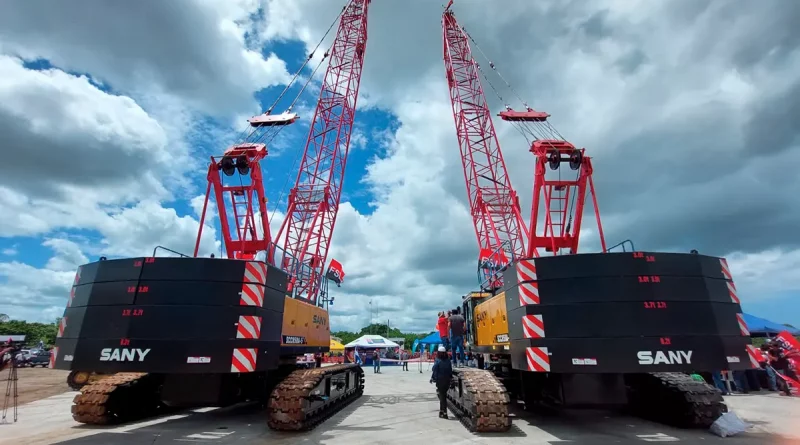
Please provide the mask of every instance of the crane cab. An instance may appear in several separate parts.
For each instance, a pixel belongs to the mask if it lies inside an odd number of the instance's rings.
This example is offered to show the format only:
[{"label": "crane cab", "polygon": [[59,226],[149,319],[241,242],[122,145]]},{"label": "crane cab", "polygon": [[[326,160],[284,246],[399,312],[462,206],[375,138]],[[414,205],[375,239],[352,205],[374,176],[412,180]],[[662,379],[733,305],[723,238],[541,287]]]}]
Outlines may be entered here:
[{"label": "crane cab", "polygon": [[472,292],[462,298],[462,308],[468,328],[467,337],[469,343],[474,351],[485,353],[497,353],[509,345],[508,325],[505,296],[504,292],[497,293],[487,292]]}]

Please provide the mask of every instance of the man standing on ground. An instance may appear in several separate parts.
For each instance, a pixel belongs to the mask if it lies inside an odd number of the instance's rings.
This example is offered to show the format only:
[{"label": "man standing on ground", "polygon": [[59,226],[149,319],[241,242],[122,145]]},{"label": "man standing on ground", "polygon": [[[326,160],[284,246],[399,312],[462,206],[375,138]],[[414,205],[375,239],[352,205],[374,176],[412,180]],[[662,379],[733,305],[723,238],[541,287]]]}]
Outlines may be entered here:
[{"label": "man standing on ground", "polygon": [[436,383],[437,393],[440,401],[439,418],[448,419],[447,410],[447,393],[449,389],[453,373],[450,361],[444,346],[439,346],[436,363],[433,366],[432,370],[431,383]]},{"label": "man standing on ground", "polygon": [[373,350],[373,367],[374,373],[380,373],[381,359],[378,349]]},{"label": "man standing on ground", "polygon": [[463,340],[465,324],[465,319],[458,311],[454,311],[450,317],[449,322],[451,337],[451,351],[453,355],[453,362],[456,367],[458,367],[459,363],[463,364],[463,356],[464,352],[463,345]]},{"label": "man standing on ground", "polygon": [[439,312],[437,322],[437,330],[440,336],[442,343],[446,349],[449,348],[448,320],[443,311]]}]

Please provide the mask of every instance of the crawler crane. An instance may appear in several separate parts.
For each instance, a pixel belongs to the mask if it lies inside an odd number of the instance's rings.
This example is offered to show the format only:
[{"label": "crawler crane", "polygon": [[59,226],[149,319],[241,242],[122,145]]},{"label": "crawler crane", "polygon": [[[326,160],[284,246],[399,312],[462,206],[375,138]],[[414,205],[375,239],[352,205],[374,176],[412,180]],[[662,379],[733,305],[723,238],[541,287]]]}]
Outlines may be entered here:
[{"label": "crawler crane", "polygon": [[[479,245],[480,289],[461,298],[468,328],[466,337],[472,351],[484,354],[488,370],[457,369],[454,387],[447,393],[450,407],[471,431],[500,432],[510,429],[509,405],[512,400],[523,402],[526,408],[541,405],[561,407],[628,406],[639,415],[682,427],[707,427],[727,409],[719,392],[708,384],[692,380],[687,373],[756,367],[757,363],[726,259],[702,255],[652,252],[607,252],[593,184],[591,158],[566,140],[548,123],[549,114],[531,109],[523,100],[524,111],[516,111],[507,105],[499,118],[516,126],[527,139],[535,160],[535,178],[529,229],[526,224],[507,173],[484,94],[480,76],[503,98],[473,57],[470,43],[483,53],[466,30],[457,23],[450,0],[443,14],[444,61],[472,216]],[[578,245],[587,190],[591,195],[602,253],[578,255]],[[490,60],[487,65],[514,95],[519,96]],[[565,179],[564,165],[573,172],[574,178]],[[546,177],[547,168],[557,175],[555,179]]]},{"label": "crawler crane", "polygon": [[[298,78],[300,71],[265,114],[251,118],[245,139],[212,158],[207,173],[208,185],[193,257],[152,257],[104,260],[79,267],[51,359],[51,367],[89,373],[97,376],[82,387],[72,408],[73,417],[80,423],[101,424],[120,422],[151,415],[169,407],[222,406],[246,400],[260,400],[268,406],[268,426],[278,430],[308,430],[363,394],[363,370],[355,363],[308,370],[297,369],[296,358],[306,353],[328,351],[330,339],[326,290],[327,280],[323,272],[337,214],[367,40],[367,17],[370,0],[350,0],[337,18],[339,25],[332,47],[322,56],[328,63],[296,182],[289,194],[287,215],[276,238],[271,236],[260,162],[268,155],[267,146],[280,131],[300,118],[291,111],[297,97],[285,113],[272,114],[274,107]],[[226,258],[198,258],[205,217],[211,197],[216,201]],[[312,72],[297,98],[314,77]],[[302,68],[312,60],[313,51]]]}]

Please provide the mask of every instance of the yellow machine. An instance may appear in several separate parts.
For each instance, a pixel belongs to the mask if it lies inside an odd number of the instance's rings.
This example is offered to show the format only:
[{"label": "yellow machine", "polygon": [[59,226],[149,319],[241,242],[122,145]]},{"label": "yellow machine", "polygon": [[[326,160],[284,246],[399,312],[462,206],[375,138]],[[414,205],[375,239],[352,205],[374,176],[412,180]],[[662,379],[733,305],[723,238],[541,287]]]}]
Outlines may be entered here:
[{"label": "yellow machine", "polygon": [[[482,352],[493,352],[509,345],[507,310],[506,306],[505,293],[501,292],[493,297],[491,293],[479,292],[471,292],[465,299],[464,313],[474,318],[476,336],[473,343],[473,349]],[[468,306],[474,306],[474,310]]]},{"label": "yellow machine", "polygon": [[310,347],[317,347],[330,348],[330,329],[328,316],[328,312],[322,308],[306,303],[294,298],[286,297],[285,302],[282,326],[282,339],[281,346],[296,346],[298,345],[286,342],[287,338],[304,338],[306,342],[303,346]]}]

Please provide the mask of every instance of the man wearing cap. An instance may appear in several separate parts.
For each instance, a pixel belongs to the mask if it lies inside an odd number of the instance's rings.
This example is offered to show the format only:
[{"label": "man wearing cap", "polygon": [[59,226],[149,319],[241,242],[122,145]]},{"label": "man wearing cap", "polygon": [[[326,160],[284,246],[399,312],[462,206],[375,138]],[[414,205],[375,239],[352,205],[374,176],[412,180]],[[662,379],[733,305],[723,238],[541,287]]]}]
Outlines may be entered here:
[{"label": "man wearing cap", "polygon": [[448,419],[447,410],[447,393],[449,389],[453,373],[452,365],[447,352],[444,346],[439,346],[436,363],[432,367],[431,383],[435,383],[440,402],[439,418]]}]

